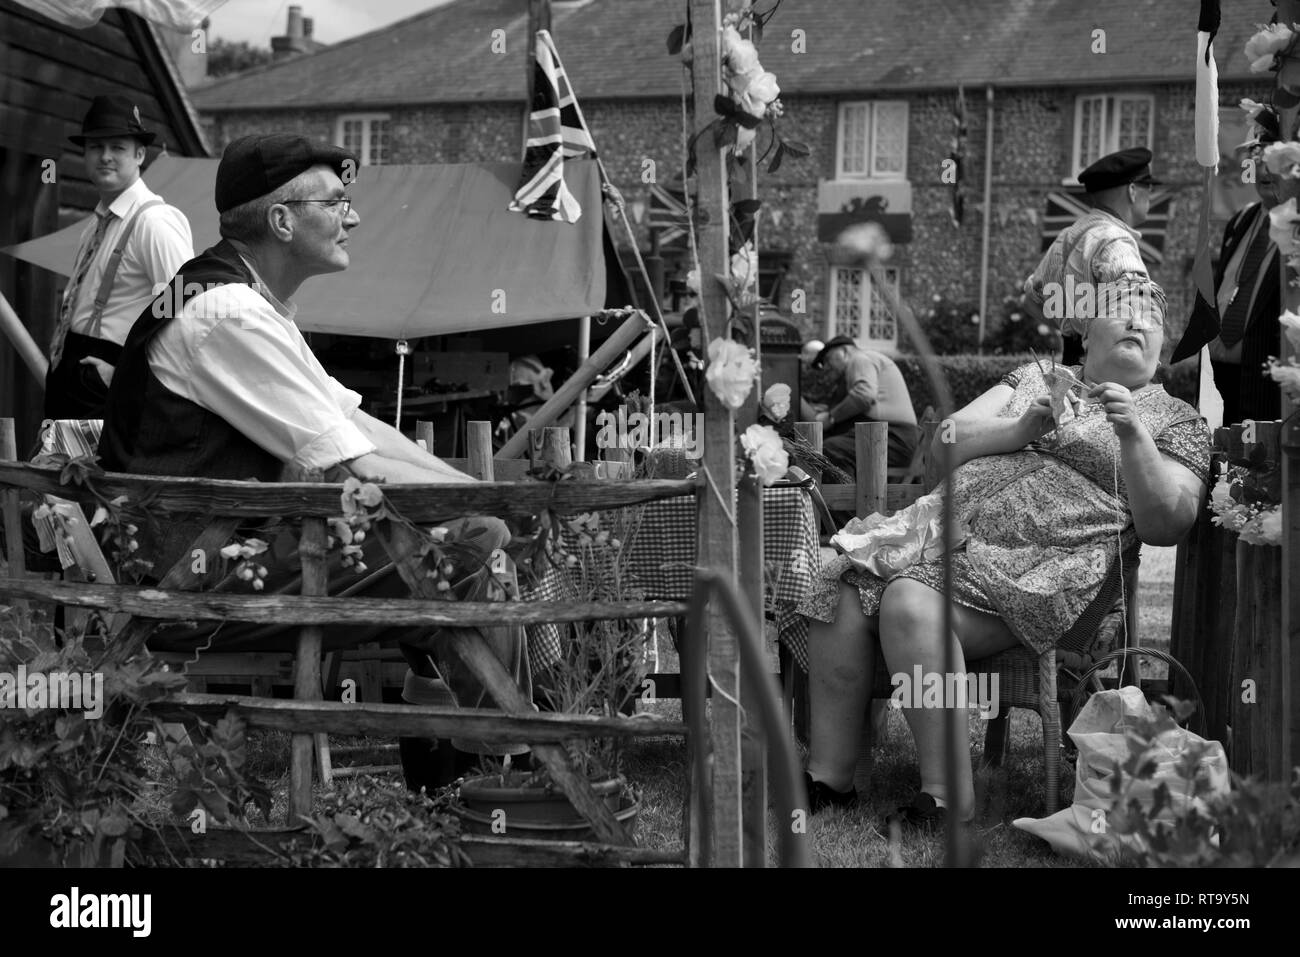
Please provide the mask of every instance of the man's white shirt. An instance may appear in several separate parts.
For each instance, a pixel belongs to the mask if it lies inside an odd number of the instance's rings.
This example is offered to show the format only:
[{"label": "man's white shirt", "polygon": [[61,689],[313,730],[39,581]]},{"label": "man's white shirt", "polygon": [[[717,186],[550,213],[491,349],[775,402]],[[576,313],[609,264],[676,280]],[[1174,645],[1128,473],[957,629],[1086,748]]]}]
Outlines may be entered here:
[{"label": "man's white shirt", "polygon": [[[126,221],[142,203],[159,197],[140,178],[107,206],[101,201],[96,207],[95,214],[114,213],[100,246],[78,290],[70,322],[70,331],[123,344],[131,327],[152,299],[156,285],[168,283],[183,264],[194,256],[189,221],[179,209],[166,204],[156,205],[141,213],[128,240],[108,298],[97,334],[90,326],[94,303],[108,263]],[[79,248],[84,248],[96,228],[96,219],[92,218],[83,231]]]},{"label": "man's white shirt", "polygon": [[282,462],[323,471],[339,463],[377,450],[350,419],[362,403],[360,394],[343,386],[323,368],[293,320],[298,307],[279,302],[254,273],[255,284],[226,284],[209,289],[187,302],[176,320],[166,324],[148,346],[149,366],[164,387],[217,415]]}]

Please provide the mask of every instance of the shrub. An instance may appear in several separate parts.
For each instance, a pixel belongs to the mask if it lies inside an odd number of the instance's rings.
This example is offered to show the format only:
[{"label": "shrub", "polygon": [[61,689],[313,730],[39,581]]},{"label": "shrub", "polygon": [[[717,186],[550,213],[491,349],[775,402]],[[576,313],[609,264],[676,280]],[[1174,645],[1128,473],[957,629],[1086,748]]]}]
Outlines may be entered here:
[{"label": "shrub", "polygon": [[[1032,360],[1029,355],[1004,355],[984,356],[938,356],[939,365],[947,380],[954,402],[954,409],[959,409],[995,385],[1009,372]],[[921,357],[904,355],[895,359],[907,385],[918,420],[927,406],[932,406],[937,413],[941,405],[933,391]]]},{"label": "shrub", "polygon": [[[1042,320],[1034,321],[1016,297],[1008,296],[997,306],[991,308],[986,324],[983,350],[985,355],[1021,355],[1032,351],[1044,356],[1061,353],[1061,338],[1052,325]],[[973,355],[979,348],[979,310],[977,305],[956,303],[936,294],[928,308],[916,311],[916,317],[925,332],[936,355]],[[915,348],[905,333],[900,340],[900,347],[909,350]]]}]

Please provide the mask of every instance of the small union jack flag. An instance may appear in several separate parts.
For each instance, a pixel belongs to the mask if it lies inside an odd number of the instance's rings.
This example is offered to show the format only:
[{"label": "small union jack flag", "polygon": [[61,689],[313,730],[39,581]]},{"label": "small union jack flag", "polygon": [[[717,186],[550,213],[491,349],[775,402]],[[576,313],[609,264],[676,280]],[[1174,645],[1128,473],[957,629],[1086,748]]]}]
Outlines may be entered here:
[{"label": "small union jack flag", "polygon": [[581,206],[564,183],[563,163],[566,158],[595,158],[596,150],[548,30],[536,33],[534,92],[521,183],[509,208],[535,218],[576,222],[582,214]]}]

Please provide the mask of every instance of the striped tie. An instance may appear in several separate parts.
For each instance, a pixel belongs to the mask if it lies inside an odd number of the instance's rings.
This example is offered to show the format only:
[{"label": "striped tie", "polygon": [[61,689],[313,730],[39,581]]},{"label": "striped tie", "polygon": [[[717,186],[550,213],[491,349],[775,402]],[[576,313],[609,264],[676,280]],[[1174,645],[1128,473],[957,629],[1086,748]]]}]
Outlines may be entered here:
[{"label": "striped tie", "polygon": [[83,250],[64,295],[59,319],[50,348],[50,369],[57,367],[61,358],[67,334],[69,333],[72,317],[78,297],[80,286],[101,245],[108,226],[114,218],[114,214],[110,211],[97,215],[98,222],[94,233],[89,243]]}]

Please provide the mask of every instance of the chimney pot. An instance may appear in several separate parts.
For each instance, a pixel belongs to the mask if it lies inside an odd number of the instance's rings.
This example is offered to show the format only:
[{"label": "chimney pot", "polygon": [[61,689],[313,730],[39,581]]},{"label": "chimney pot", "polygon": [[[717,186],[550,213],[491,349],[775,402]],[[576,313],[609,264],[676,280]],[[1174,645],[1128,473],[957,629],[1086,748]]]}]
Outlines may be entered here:
[{"label": "chimney pot", "polygon": [[313,18],[308,18],[304,17],[302,21],[303,37],[310,40],[313,36],[314,26],[314,22]]},{"label": "chimney pot", "polygon": [[291,5],[288,9],[287,31],[287,36],[293,39],[303,38],[303,23],[302,10],[301,6],[295,5]]}]

